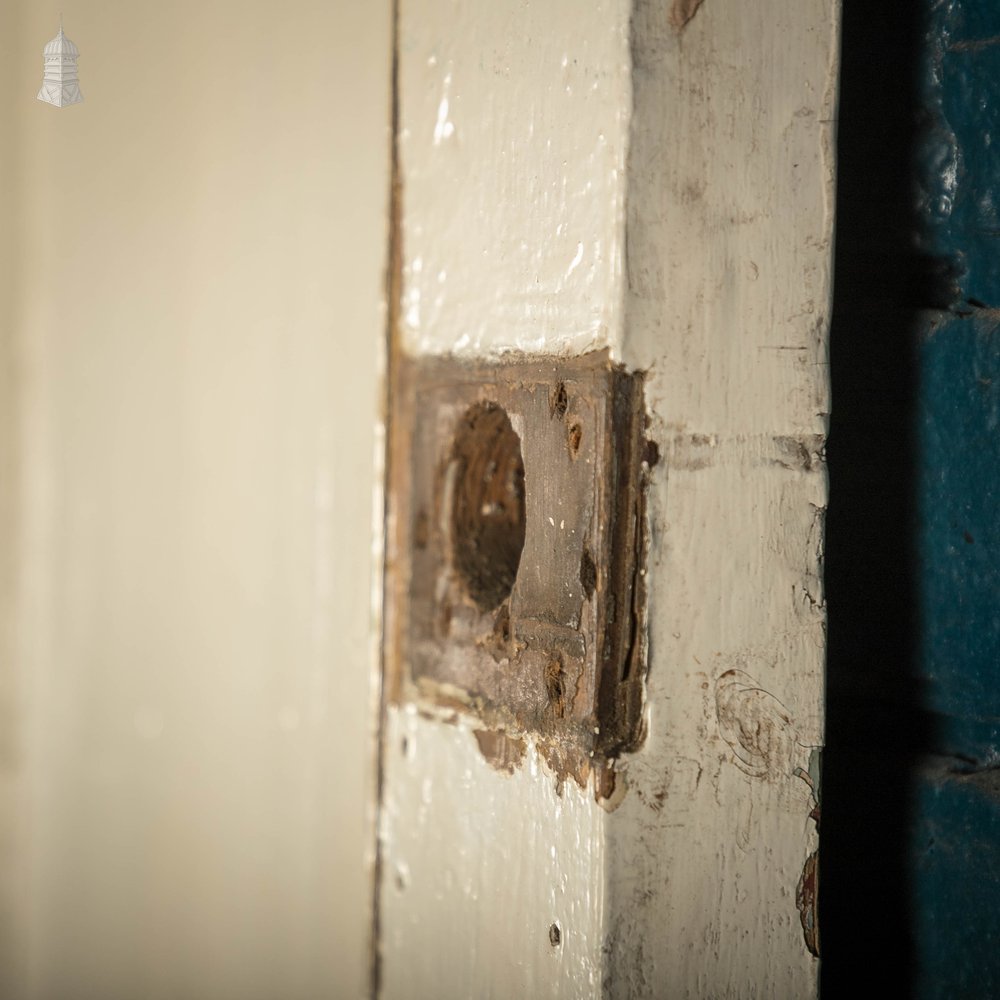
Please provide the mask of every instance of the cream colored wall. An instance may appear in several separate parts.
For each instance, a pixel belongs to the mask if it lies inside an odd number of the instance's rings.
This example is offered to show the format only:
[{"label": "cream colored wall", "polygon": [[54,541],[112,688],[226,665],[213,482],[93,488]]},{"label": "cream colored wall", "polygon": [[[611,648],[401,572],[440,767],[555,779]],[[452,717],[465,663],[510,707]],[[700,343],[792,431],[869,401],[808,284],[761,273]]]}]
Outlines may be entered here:
[{"label": "cream colored wall", "polygon": [[[5,350],[19,358],[4,376],[5,447],[17,446],[15,508],[3,510],[6,540],[14,539],[16,593],[0,591],[18,635],[0,682],[1,929],[17,955],[0,961],[0,994],[13,997],[357,997],[366,988],[370,887],[369,857],[372,504],[384,253],[391,37],[388,5],[314,0],[155,3],[150,0],[4,2],[2,110],[0,166],[19,169],[16,191],[6,188],[0,212],[20,211],[15,237],[3,226],[0,263],[20,262],[14,287],[0,285]],[[58,110],[34,100],[41,74],[41,46],[55,33],[61,8],[68,36],[79,46],[83,105]]]},{"label": "cream colored wall", "polygon": [[[17,690],[14,673],[16,607],[15,600],[16,571],[12,553],[17,541],[17,440],[14,361],[15,288],[17,283],[16,220],[18,184],[16,151],[18,147],[13,102],[0,97],[0,970],[12,969],[19,953],[14,908],[17,893],[15,856],[16,816],[14,800],[18,784],[19,748],[19,721],[17,717]],[[16,65],[18,8],[9,2],[0,4],[0,94],[9,95],[17,77]],[[0,971],[0,988],[4,985],[4,971]]]}]

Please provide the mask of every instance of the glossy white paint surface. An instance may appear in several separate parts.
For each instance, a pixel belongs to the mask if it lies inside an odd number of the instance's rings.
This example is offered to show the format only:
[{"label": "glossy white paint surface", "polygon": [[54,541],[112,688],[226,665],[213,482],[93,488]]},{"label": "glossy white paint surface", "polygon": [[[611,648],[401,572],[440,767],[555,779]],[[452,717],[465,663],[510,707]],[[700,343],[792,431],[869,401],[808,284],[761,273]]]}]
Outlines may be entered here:
[{"label": "glossy white paint surface", "polygon": [[[390,710],[386,732],[386,799],[382,822],[385,843],[382,899],[383,995],[390,997],[485,998],[562,996],[599,997],[603,966],[599,932],[604,906],[602,813],[591,795],[569,782],[560,795],[533,746],[513,775],[493,770],[480,753],[469,726],[441,724],[408,708]],[[552,925],[558,928],[559,944],[552,944]]]},{"label": "glossy white paint surface", "polygon": [[[554,778],[530,759],[511,775],[490,771],[462,728],[390,709],[385,746],[381,947],[384,996],[396,998],[433,973],[440,997],[474,994],[572,996],[814,996],[818,964],[805,947],[794,897],[805,860],[817,843],[810,788],[799,774],[821,742],[824,625],[820,563],[826,484],[821,453],[827,407],[826,335],[829,314],[837,0],[705,1],[679,34],[668,3],[584,5],[497,2],[483,18],[444,0],[402,0],[399,36],[403,271],[400,342],[409,352],[493,355],[510,350],[574,353],[605,345],[630,366],[647,370],[650,432],[663,454],[651,487],[649,738],[641,750],[623,763],[625,798],[610,814],[574,787],[553,799]],[[573,916],[573,951],[557,976],[538,901]],[[597,878],[603,884],[601,909],[591,907]]]},{"label": "glossy white paint surface", "polygon": [[0,667],[0,873],[0,993],[5,997],[352,997],[366,992],[370,904],[370,830],[371,506],[386,220],[391,33],[388,4],[117,1],[93,4],[67,2],[62,9],[78,45],[86,102],[58,110],[36,101],[41,46],[53,34],[53,10],[26,2],[2,5],[17,31],[3,37],[1,112],[17,128],[0,132],[1,163],[17,168],[16,283],[2,286],[3,353],[16,356],[15,406],[13,496],[3,522],[5,550],[16,557],[14,585],[0,593],[16,632]]},{"label": "glossy white paint surface", "polygon": [[547,353],[580,353],[613,340],[620,321],[625,160],[630,100],[627,1],[503,3],[403,2],[400,6],[400,154],[404,185],[405,251],[401,341],[412,354],[449,352],[481,356],[513,349]]}]

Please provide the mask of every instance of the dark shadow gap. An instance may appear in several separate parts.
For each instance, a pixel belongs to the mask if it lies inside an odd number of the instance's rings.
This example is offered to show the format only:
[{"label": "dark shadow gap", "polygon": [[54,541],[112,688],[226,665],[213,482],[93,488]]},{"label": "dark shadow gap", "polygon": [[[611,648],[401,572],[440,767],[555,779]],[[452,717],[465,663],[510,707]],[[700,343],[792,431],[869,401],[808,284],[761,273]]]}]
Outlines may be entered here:
[{"label": "dark shadow gap", "polygon": [[917,213],[912,192],[920,124],[918,87],[921,37],[921,5],[889,0],[844,0],[838,133],[838,179],[834,297],[831,336],[832,409],[828,450],[830,485],[825,564],[828,611],[827,719],[822,796],[820,920],[822,939],[821,988],[828,997],[847,996],[860,980],[891,982],[893,997],[914,994],[916,958],[907,857],[915,767],[933,737],[931,719],[920,709],[917,652],[920,633],[915,565],[917,356],[919,311],[948,305],[952,282],[946,265],[916,253]]}]

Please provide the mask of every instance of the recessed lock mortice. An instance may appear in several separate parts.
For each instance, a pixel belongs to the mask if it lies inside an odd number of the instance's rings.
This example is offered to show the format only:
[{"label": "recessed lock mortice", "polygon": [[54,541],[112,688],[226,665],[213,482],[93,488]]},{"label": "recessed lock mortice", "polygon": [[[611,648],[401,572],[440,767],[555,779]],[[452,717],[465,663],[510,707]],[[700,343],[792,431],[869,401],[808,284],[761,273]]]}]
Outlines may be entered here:
[{"label": "recessed lock mortice", "polygon": [[397,701],[423,700],[475,713],[486,727],[533,736],[578,754],[612,756],[640,743],[645,644],[645,598],[642,564],[645,553],[645,482],[649,467],[641,374],[628,373],[601,352],[574,359],[521,358],[503,363],[472,363],[449,358],[403,359],[398,369],[391,449],[387,627],[389,695]]}]

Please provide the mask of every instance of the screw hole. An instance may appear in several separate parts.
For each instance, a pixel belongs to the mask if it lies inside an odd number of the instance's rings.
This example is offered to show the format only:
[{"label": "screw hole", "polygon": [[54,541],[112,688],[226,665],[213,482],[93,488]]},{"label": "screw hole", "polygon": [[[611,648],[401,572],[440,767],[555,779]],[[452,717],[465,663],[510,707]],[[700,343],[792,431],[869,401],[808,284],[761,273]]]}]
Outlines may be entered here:
[{"label": "screw hole", "polygon": [[548,936],[550,944],[553,948],[558,947],[561,943],[561,931],[557,923],[552,923],[548,932]]},{"label": "screw hole", "polygon": [[494,402],[474,404],[461,420],[454,441],[452,460],[456,475],[451,519],[454,565],[469,595],[481,612],[493,611],[510,595],[517,575],[525,538],[525,508],[524,467],[520,441],[505,411]]}]

